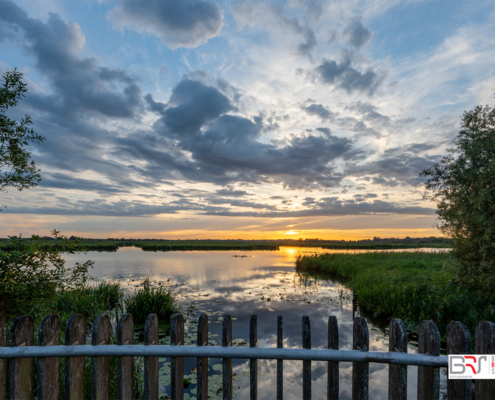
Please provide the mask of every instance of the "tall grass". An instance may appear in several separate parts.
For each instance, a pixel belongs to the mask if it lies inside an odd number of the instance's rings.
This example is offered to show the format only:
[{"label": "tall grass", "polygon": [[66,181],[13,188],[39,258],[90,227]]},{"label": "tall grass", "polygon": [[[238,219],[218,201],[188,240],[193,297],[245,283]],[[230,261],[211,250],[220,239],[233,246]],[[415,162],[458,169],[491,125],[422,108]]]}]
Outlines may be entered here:
[{"label": "tall grass", "polygon": [[454,282],[447,266],[449,262],[450,255],[446,253],[404,252],[374,252],[355,254],[327,254],[310,257],[306,256],[297,260],[295,268],[299,271],[321,271],[347,278],[346,286],[351,287],[355,284],[360,306],[373,311],[377,316],[381,315],[404,319],[411,331],[417,331],[420,320],[431,319],[437,324],[442,335],[446,333],[447,324],[453,321],[463,321],[472,332],[476,323],[481,320],[495,320],[493,306],[483,301],[481,293],[470,291]]},{"label": "tall grass", "polygon": [[137,326],[144,325],[146,319],[150,313],[156,313],[160,322],[168,325],[173,314],[179,311],[176,298],[177,292],[168,285],[161,283],[156,286],[152,286],[150,277],[146,277],[142,284],[143,287],[124,299],[125,308],[127,312],[133,315],[134,321]]}]

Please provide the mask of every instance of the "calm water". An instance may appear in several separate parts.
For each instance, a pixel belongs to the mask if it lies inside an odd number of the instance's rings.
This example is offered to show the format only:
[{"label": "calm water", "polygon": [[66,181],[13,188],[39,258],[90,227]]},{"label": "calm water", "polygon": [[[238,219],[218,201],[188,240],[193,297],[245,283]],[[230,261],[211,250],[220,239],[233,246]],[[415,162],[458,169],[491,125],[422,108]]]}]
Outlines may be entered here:
[{"label": "calm water", "polygon": [[[123,248],[115,252],[90,252],[85,255],[73,255],[67,257],[69,267],[73,261],[95,260],[95,266],[91,273],[98,280],[119,279],[127,291],[138,285],[143,276],[151,275],[157,281],[169,281],[173,286],[177,285],[183,310],[194,309],[186,321],[196,320],[199,313],[206,312],[210,315],[209,326],[211,345],[221,341],[221,314],[231,314],[233,318],[233,339],[243,339],[236,342],[249,342],[249,319],[251,314],[258,315],[258,347],[276,347],[276,315],[284,315],[284,347],[301,347],[302,326],[302,315],[310,315],[313,348],[326,348],[328,316],[335,315],[339,321],[340,349],[352,349],[352,311],[349,291],[338,282],[327,280],[303,279],[294,269],[296,256],[320,253],[332,253],[344,251],[315,248],[299,248],[281,247],[280,251],[261,251],[253,252],[230,251],[148,252],[135,248]],[[300,399],[302,395],[302,361],[284,361],[284,399]],[[265,361],[259,366],[258,379],[259,399],[273,399],[275,395],[276,361]],[[370,399],[387,399],[388,375],[388,366],[384,364],[370,364]],[[237,375],[233,384],[239,399],[249,399],[249,364],[247,360],[234,360],[234,371]],[[313,399],[326,398],[326,362],[312,362]],[[388,351],[387,334],[369,322],[370,351]],[[351,399],[351,363],[340,363],[340,398]],[[219,359],[210,359],[210,384],[212,399],[220,385]],[[408,398],[416,399],[417,367],[408,367]],[[194,399],[195,375],[191,369],[195,368],[195,359],[186,360],[186,373],[192,384],[185,391]],[[161,385],[164,391],[170,395],[169,376],[169,360],[163,359]],[[188,341],[193,343],[196,336],[195,325],[187,323]],[[416,352],[416,348],[410,345],[409,352]],[[425,251],[438,251],[438,249],[421,249]]]}]

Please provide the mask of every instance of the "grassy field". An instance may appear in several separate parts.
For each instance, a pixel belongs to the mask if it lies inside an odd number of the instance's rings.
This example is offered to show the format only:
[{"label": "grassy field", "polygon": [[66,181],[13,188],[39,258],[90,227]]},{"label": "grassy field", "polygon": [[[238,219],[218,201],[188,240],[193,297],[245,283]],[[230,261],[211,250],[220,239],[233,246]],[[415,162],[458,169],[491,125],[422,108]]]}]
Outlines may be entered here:
[{"label": "grassy field", "polygon": [[327,254],[309,257],[305,256],[297,261],[296,268],[301,273],[317,274],[322,272],[345,278],[345,284],[351,288],[355,283],[359,306],[376,316],[402,318],[410,331],[417,332],[420,320],[431,319],[438,325],[441,336],[445,335],[448,323],[454,320],[464,322],[473,333],[476,322],[483,320],[495,321],[493,305],[484,301],[482,294],[470,291],[456,284],[446,266],[449,261],[449,253],[403,252],[377,252],[357,254]]}]

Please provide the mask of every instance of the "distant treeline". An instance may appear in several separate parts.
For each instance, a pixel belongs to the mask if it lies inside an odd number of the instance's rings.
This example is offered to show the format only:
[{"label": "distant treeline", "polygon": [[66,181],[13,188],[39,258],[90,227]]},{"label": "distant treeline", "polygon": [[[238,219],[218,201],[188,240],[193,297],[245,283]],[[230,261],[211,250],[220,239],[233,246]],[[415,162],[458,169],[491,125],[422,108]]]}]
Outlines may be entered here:
[{"label": "distant treeline", "polygon": [[[175,240],[153,239],[119,239],[115,238],[105,239],[86,239],[74,237],[70,239],[78,239],[77,249],[88,251],[116,251],[121,247],[136,247],[146,251],[176,251],[199,250],[278,250],[281,246],[298,247],[322,247],[320,248],[349,250],[356,249],[400,249],[428,247],[451,247],[450,239],[432,237],[428,238],[409,238],[399,239],[391,238],[387,239],[375,238],[371,240],[346,241],[314,239],[298,240],[291,239],[279,240]],[[0,239],[0,251],[9,251],[13,249],[10,239]],[[53,239],[45,238],[43,245],[57,247],[58,243]]]},{"label": "distant treeline", "polygon": [[189,244],[181,245],[176,244],[172,245],[144,245],[140,246],[143,251],[177,251],[200,250],[221,250],[225,251],[230,250],[244,250],[248,251],[259,250],[279,250],[279,246],[267,244],[263,245],[240,244],[236,245],[222,244],[200,245]]},{"label": "distant treeline", "polygon": [[397,249],[420,248],[450,248],[452,243],[446,242],[440,243],[407,243],[385,244],[381,243],[359,244],[337,244],[323,245],[320,247],[327,249],[340,249],[344,250],[361,249]]}]

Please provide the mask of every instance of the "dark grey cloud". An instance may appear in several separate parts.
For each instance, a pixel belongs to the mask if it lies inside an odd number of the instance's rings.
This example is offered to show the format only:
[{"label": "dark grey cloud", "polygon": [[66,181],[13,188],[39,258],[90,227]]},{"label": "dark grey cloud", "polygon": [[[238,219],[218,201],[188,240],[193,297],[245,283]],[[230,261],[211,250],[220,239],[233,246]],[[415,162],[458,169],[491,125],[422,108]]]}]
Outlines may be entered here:
[{"label": "dark grey cloud", "polygon": [[239,190],[227,189],[220,189],[222,190],[217,190],[216,193],[221,196],[230,197],[240,197],[245,196],[249,193],[248,192]]},{"label": "dark grey cloud", "polygon": [[358,49],[369,43],[373,37],[373,33],[370,31],[363,25],[361,17],[353,17],[344,29],[343,31],[343,35],[347,43],[354,47]]},{"label": "dark grey cloud", "polygon": [[67,174],[57,173],[46,174],[45,172],[40,187],[51,188],[68,189],[88,191],[93,191],[103,195],[108,195],[129,192],[129,189],[133,186],[131,181],[127,186],[119,186],[102,182],[78,178],[72,176]]},{"label": "dark grey cloud", "polygon": [[219,5],[212,1],[191,0],[181,1],[143,0],[138,1],[130,0],[120,0],[118,5],[107,13],[109,17],[119,28],[129,28],[139,32],[147,32],[157,36],[168,46],[174,49],[181,47],[193,48],[218,35],[223,25],[223,15]]},{"label": "dark grey cloud", "polygon": [[331,111],[323,105],[321,104],[311,104],[308,106],[303,106],[302,108],[306,113],[310,115],[314,115],[318,117],[322,120],[329,120],[335,117],[337,115]]},{"label": "dark grey cloud", "polygon": [[424,184],[424,178],[418,176],[420,172],[442,159],[440,155],[435,155],[421,154],[430,149],[438,148],[439,144],[430,144],[416,143],[394,148],[388,149],[381,153],[375,160],[357,165],[348,165],[345,172],[350,175],[363,177],[374,184],[391,187],[399,186],[420,186]]},{"label": "dark grey cloud", "polygon": [[358,199],[341,200],[337,197],[327,197],[316,200],[312,198],[306,198],[304,204],[307,208],[303,210],[291,211],[284,211],[262,212],[254,211],[250,212],[214,211],[208,211],[204,213],[207,215],[232,216],[243,217],[258,217],[281,218],[304,217],[330,216],[353,215],[395,214],[426,215],[435,215],[435,209],[414,206],[410,207],[398,203],[375,200],[370,202]]},{"label": "dark grey cloud", "polygon": [[319,81],[325,84],[333,84],[338,88],[343,89],[348,93],[359,92],[366,93],[370,95],[374,94],[385,78],[385,73],[368,68],[364,71],[361,71],[352,66],[352,56],[349,54],[344,56],[343,61],[339,62],[332,60],[328,60],[324,59],[318,67],[314,71]]}]

